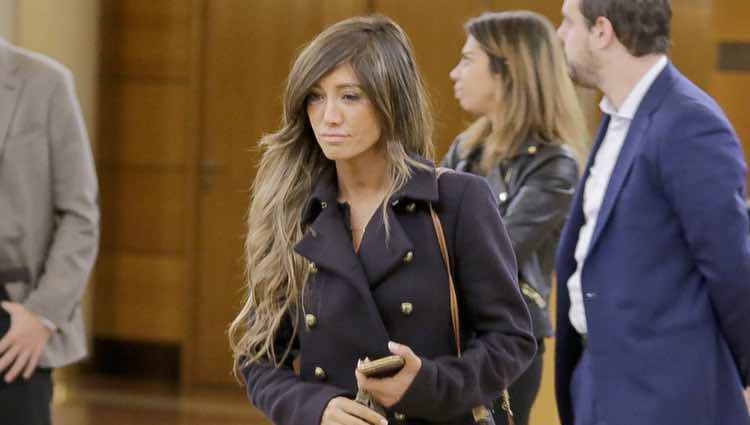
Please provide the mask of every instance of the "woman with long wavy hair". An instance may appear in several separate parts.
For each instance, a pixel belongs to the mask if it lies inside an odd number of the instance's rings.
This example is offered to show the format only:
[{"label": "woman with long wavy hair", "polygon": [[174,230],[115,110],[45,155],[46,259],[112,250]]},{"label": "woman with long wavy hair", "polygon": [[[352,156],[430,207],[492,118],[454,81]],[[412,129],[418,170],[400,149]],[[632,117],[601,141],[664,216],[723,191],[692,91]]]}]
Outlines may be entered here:
[{"label": "woman with long wavy hair", "polygon": [[[438,178],[431,157],[432,120],[425,91],[404,31],[387,17],[349,18],[330,27],[313,40],[298,56],[288,78],[281,129],[260,139],[263,154],[252,190],[246,245],[248,298],[229,330],[238,374],[245,383],[252,402],[276,424],[383,424],[388,420],[415,423],[473,424],[472,408],[489,402],[525,368],[535,351],[528,312],[517,288],[513,251],[484,180],[454,172]],[[460,304],[462,358],[456,356],[447,273],[430,213],[434,210],[442,221]],[[403,367],[388,378],[367,377],[356,368],[359,362],[391,355],[401,356]],[[295,373],[291,360],[300,357],[299,372]]]},{"label": "woman with long wavy hair", "polygon": [[[467,37],[459,63],[449,74],[454,83],[455,95],[463,109],[478,116],[478,120],[455,140],[443,162],[446,167],[483,176],[490,185],[496,201],[493,207],[502,215],[518,261],[520,287],[529,307],[539,349],[530,367],[509,389],[518,425],[526,425],[532,405],[540,387],[545,337],[553,336],[548,307],[554,256],[560,233],[572,200],[579,173],[576,154],[586,137],[585,124],[572,82],[569,77],[563,53],[550,22],[542,16],[528,11],[510,11],[499,13],[486,13],[467,22],[465,26]],[[501,409],[495,409],[497,424],[505,424],[507,419]]]}]

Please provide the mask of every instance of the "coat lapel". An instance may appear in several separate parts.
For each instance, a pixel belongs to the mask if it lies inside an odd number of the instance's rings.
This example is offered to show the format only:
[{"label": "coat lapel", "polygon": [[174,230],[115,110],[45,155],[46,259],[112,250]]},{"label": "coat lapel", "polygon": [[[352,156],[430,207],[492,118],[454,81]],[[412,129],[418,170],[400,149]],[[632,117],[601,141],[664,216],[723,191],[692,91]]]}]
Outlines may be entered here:
[{"label": "coat lapel", "polygon": [[407,253],[413,249],[413,244],[403,228],[391,205],[388,206],[387,211],[389,230],[387,237],[381,209],[379,208],[368,227],[361,244],[359,257],[370,286],[374,287],[384,280],[388,274],[398,267]]},{"label": "coat lapel", "polygon": [[334,200],[333,206],[330,201],[326,201],[327,207],[322,209],[320,213],[312,223],[302,239],[295,247],[295,251],[315,264],[321,269],[327,270],[344,277],[346,281],[355,282],[365,279],[361,273],[361,269],[358,258],[352,247],[351,239],[346,228],[342,214]]},{"label": "coat lapel", "polygon": [[371,346],[384,347],[389,338],[388,333],[379,310],[372,295],[368,279],[359,258],[353,248],[350,233],[346,226],[343,215],[337,203],[337,186],[335,169],[332,165],[322,173],[314,190],[303,211],[303,224],[310,224],[302,239],[295,245],[294,250],[299,254],[315,264],[320,271],[336,275],[343,284],[351,286],[360,296],[361,302],[357,310],[373,324],[366,329],[371,334],[367,344],[379,343]]},{"label": "coat lapel", "polygon": [[613,209],[631,168],[636,155],[640,150],[651,123],[651,115],[663,98],[673,81],[672,75],[673,67],[669,63],[654,82],[639,106],[622,147],[605,193],[599,213],[587,256],[592,252],[610,217]]},{"label": "coat lapel", "polygon": [[20,83],[19,79],[14,75],[15,67],[12,62],[10,56],[10,47],[4,40],[0,39],[0,95],[4,100],[0,104],[0,159],[2,159],[8,133],[11,122],[18,98]]},{"label": "coat lapel", "polygon": [[433,164],[418,158],[413,158],[428,166],[428,170],[411,166],[412,175],[405,185],[391,197],[387,210],[389,232],[386,236],[385,226],[380,208],[375,214],[365,233],[360,249],[360,257],[362,266],[366,274],[371,287],[376,287],[393,271],[403,263],[405,255],[413,249],[413,244],[400,221],[413,214],[418,215],[427,210],[426,203],[438,201],[438,185]]}]

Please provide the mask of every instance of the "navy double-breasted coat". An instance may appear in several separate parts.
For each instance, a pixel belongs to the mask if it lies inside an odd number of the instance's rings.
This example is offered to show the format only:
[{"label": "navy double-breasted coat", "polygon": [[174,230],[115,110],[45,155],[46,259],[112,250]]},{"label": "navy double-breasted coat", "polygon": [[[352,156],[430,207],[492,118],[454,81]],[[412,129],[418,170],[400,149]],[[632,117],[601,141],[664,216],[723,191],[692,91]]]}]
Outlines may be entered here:
[{"label": "navy double-breasted coat", "polygon": [[[482,403],[487,405],[524,370],[536,350],[529,315],[517,286],[517,262],[488,185],[482,178],[452,171],[436,179],[435,171],[415,168],[409,182],[389,200],[387,211],[389,231],[387,239],[382,210],[376,212],[366,228],[358,253],[353,250],[345,209],[338,206],[335,168],[331,166],[320,178],[303,211],[302,219],[308,230],[294,250],[309,261],[310,272],[304,295],[304,311],[289,315],[289,322],[277,334],[280,354],[291,337],[291,320],[298,320],[298,329],[293,345],[301,360],[300,375],[293,373],[290,360],[277,369],[271,363],[255,362],[242,369],[251,401],[277,425],[318,424],[328,401],[337,396],[353,397],[356,392],[354,369],[358,359],[388,356],[387,341],[392,340],[409,346],[422,360],[422,368],[402,399],[388,413],[390,423],[417,424],[427,423],[472,424],[471,408]],[[463,355],[457,359],[450,317],[448,282],[428,207],[431,202],[443,222],[460,305]]]}]

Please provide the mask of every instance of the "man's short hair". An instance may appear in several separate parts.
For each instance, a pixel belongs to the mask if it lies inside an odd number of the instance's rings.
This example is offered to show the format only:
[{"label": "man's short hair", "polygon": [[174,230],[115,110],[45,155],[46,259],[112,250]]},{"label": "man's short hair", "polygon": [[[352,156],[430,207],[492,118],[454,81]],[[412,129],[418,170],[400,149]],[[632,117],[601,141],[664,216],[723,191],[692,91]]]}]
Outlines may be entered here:
[{"label": "man's short hair", "polygon": [[618,39],[628,50],[632,55],[638,57],[650,54],[667,53],[671,45],[670,37],[672,12],[670,0],[581,0],[580,6],[582,14],[586,20],[589,27],[593,26],[599,16],[606,18],[612,23],[614,31]]}]

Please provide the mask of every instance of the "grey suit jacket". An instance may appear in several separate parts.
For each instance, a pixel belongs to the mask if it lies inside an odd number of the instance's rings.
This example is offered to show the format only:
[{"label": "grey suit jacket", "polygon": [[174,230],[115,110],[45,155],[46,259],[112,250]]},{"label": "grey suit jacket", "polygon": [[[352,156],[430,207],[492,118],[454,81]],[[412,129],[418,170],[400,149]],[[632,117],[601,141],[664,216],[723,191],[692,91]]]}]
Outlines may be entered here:
[{"label": "grey suit jacket", "polygon": [[15,47],[0,38],[0,269],[24,267],[29,270],[29,282],[7,282],[5,288],[12,300],[23,304],[31,311],[51,321],[59,329],[52,336],[42,354],[40,366],[59,367],[81,359],[87,353],[80,302],[97,253],[99,236],[99,212],[97,202],[97,182],[90,145],[74,90],[72,75],[66,68],[44,56]]}]

